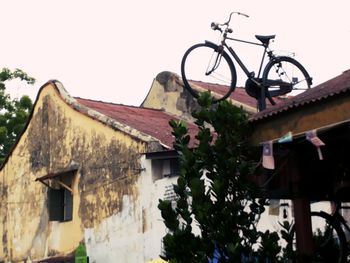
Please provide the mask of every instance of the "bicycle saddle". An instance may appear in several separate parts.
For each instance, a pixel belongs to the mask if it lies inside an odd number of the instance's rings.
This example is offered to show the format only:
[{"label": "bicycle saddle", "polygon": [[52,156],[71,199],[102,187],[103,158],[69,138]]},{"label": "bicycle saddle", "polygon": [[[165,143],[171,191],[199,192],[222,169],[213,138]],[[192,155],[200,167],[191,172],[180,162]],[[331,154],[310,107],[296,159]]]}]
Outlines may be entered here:
[{"label": "bicycle saddle", "polygon": [[255,35],[255,37],[265,45],[268,45],[270,40],[275,38],[275,35],[266,35],[268,36],[262,35]]}]

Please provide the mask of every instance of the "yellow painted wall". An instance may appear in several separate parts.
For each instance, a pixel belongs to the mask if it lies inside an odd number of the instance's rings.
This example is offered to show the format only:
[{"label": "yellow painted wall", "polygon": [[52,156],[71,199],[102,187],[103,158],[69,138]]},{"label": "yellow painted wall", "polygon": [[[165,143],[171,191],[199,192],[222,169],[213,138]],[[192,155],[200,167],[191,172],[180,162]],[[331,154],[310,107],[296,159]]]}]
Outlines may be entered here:
[{"label": "yellow painted wall", "polygon": [[[154,80],[151,87],[149,92],[146,97],[141,106],[146,108],[161,109],[168,113],[170,113],[180,117],[185,120],[193,121],[192,112],[198,110],[199,106],[195,98],[183,87],[183,83],[177,75],[171,72],[165,71],[158,74]],[[249,114],[256,113],[256,108],[250,106],[232,98],[227,98],[234,106],[241,107]],[[206,89],[198,85],[193,86],[197,91],[202,92],[207,91]],[[212,96],[218,99],[218,98],[222,97],[212,91]]]},{"label": "yellow painted wall", "polygon": [[[124,133],[115,130],[74,110],[63,101],[53,84],[48,84],[42,90],[35,105],[35,109],[29,125],[0,173],[0,191],[2,191],[2,200],[0,208],[2,223],[0,227],[0,235],[3,239],[0,243],[0,260],[19,262],[27,259],[36,260],[55,255],[63,255],[74,251],[80,242],[84,243],[84,229],[96,227],[103,219],[122,211],[122,197],[126,195],[135,201],[138,197],[138,190],[136,185],[137,177],[141,170],[140,155],[145,152],[145,143],[134,139]],[[59,172],[67,168],[71,163],[77,163],[79,167],[73,185],[74,198],[73,203],[73,220],[68,222],[52,222],[48,221],[47,198],[47,187],[34,179],[45,175],[50,172]]]},{"label": "yellow painted wall", "polygon": [[178,102],[180,96],[180,92],[177,90],[165,92],[164,90],[164,86],[162,85],[155,79],[152,84],[152,86],[146,99],[143,104],[143,107],[149,108],[160,109],[166,109],[166,111],[175,115],[181,116],[183,113],[183,111],[178,109],[177,106],[177,100]]}]

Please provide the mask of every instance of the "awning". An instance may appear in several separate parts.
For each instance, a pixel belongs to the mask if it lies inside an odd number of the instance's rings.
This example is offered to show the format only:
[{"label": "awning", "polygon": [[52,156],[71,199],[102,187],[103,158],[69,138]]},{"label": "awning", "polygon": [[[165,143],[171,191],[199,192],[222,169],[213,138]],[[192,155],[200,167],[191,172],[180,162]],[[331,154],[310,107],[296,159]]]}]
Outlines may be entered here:
[{"label": "awning", "polygon": [[36,178],[35,181],[39,181],[48,187],[52,187],[48,184],[48,182],[46,181],[53,180],[63,187],[70,191],[72,194],[73,192],[73,190],[69,186],[65,184],[60,180],[60,176],[69,175],[69,174],[73,174],[79,169],[77,168],[70,168],[59,172],[54,173],[52,172],[40,177]]}]

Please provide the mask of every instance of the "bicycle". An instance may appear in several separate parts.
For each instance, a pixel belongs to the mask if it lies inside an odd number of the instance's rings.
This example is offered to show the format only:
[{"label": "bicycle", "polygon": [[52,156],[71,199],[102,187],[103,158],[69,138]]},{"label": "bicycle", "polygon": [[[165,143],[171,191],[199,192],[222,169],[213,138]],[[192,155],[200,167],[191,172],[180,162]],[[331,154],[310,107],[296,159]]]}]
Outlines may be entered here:
[{"label": "bicycle", "polygon": [[[312,79],[302,65],[296,60],[289,56],[277,56],[269,47],[270,42],[274,39],[276,35],[254,35],[261,43],[254,42],[228,37],[229,34],[234,32],[229,26],[233,14],[249,17],[248,15],[238,12],[231,12],[228,21],[224,23],[211,23],[211,28],[221,32],[221,43],[217,45],[207,40],[203,43],[196,44],[188,49],[183,56],[181,64],[181,73],[184,86],[196,99],[199,95],[197,85],[197,81],[216,84],[220,89],[218,97],[212,99],[214,103],[225,99],[230,96],[236,87],[237,78],[236,69],[232,59],[226,51],[227,49],[235,61],[236,61],[247,77],[245,88],[247,94],[257,99],[259,111],[266,108],[266,97],[272,105],[275,105],[274,97],[285,95],[293,90],[305,91],[311,87],[312,83]],[[263,47],[264,51],[257,76],[256,77],[254,71],[249,71],[232,47],[227,44],[225,40],[230,40]],[[270,61],[263,68],[264,62],[266,55]],[[203,68],[199,68],[206,62]],[[216,79],[213,83],[211,78]]]},{"label": "bicycle", "polygon": [[[350,235],[350,228],[341,213],[341,209],[349,209],[350,206],[341,205],[341,201],[334,201],[334,210],[331,214],[324,211],[311,211],[311,221],[314,246],[314,255],[313,262],[319,262],[342,263],[349,262],[349,249],[345,231],[347,231]],[[291,223],[287,222],[279,223],[283,229],[282,231],[282,236],[287,242],[286,252],[290,256],[289,261],[295,262],[296,258],[295,227],[294,222]]]}]

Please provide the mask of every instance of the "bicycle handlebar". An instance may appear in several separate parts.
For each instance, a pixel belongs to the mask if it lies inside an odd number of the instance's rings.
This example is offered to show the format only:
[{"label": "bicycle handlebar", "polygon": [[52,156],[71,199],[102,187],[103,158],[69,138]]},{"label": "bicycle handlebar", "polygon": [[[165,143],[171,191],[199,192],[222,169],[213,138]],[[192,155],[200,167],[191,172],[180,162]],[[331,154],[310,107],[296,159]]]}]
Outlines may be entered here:
[{"label": "bicycle handlebar", "polygon": [[221,25],[228,25],[230,23],[232,15],[233,14],[241,15],[247,17],[245,18],[249,18],[249,15],[239,12],[231,12],[229,18],[229,20],[225,23]]},{"label": "bicycle handlebar", "polygon": [[228,33],[232,33],[233,31],[232,29],[228,28],[229,24],[231,20],[232,15],[234,14],[241,15],[247,18],[249,18],[249,15],[239,12],[231,12],[229,16],[229,18],[227,22],[220,24],[221,23],[212,22],[211,24],[211,28],[214,30],[220,30],[218,31],[222,32],[221,26],[226,26],[226,32]]}]

